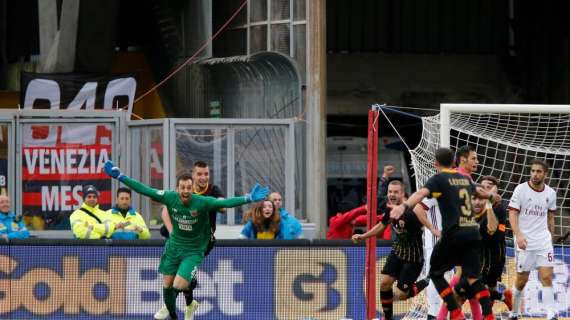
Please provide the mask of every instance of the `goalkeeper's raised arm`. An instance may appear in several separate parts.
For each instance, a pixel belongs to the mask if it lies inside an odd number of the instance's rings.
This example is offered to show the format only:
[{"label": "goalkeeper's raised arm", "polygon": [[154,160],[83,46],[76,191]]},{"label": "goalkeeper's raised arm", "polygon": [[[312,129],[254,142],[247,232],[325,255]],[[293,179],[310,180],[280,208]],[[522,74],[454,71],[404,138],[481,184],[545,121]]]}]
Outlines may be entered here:
[{"label": "goalkeeper's raised arm", "polygon": [[[138,193],[145,195],[158,202],[168,205],[165,195],[172,194],[178,194],[182,203],[186,204],[189,203],[192,197],[192,183],[187,190],[184,186],[178,185],[178,192],[174,191],[166,191],[153,188],[125,175],[121,171],[112,161],[108,160],[103,167],[106,174],[120,181]],[[266,198],[269,193],[269,188],[256,183],[252,188],[251,191],[244,196],[225,199],[216,199],[208,197],[204,197],[208,210],[218,210],[222,208],[236,207],[247,203],[260,201]],[[192,181],[191,176],[189,175],[186,177],[178,177],[178,183],[182,180],[187,180]]]},{"label": "goalkeeper's raised arm", "polygon": [[121,172],[121,171],[111,160],[107,160],[104,165],[104,170],[106,174],[113,178],[118,180],[126,185],[138,193],[145,195],[149,197],[153,200],[164,204],[164,191],[153,188],[127,176]]}]

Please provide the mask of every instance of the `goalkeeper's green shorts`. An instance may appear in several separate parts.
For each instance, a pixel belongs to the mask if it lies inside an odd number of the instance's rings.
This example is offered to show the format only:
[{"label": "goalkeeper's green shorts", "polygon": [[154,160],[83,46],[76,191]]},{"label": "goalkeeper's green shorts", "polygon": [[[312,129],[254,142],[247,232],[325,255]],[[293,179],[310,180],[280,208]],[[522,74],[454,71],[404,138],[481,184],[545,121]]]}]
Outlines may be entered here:
[{"label": "goalkeeper's green shorts", "polygon": [[196,252],[187,252],[189,251],[170,247],[167,245],[163,254],[160,260],[159,268],[159,272],[164,275],[177,275],[183,278],[189,282],[195,277],[199,266],[202,262],[205,254]]}]

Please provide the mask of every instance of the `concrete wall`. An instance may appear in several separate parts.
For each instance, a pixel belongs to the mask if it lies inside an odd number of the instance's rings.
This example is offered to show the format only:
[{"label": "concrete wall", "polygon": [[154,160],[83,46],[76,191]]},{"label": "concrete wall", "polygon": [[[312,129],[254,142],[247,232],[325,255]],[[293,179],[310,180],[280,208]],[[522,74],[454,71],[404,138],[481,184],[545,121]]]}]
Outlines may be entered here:
[{"label": "concrete wall", "polygon": [[517,102],[519,97],[515,94],[496,55],[447,55],[425,54],[392,54],[370,53],[330,54],[327,57],[328,72],[327,115],[367,115],[367,106],[373,103],[386,103],[392,105],[399,105],[419,107],[439,107],[440,102]]}]

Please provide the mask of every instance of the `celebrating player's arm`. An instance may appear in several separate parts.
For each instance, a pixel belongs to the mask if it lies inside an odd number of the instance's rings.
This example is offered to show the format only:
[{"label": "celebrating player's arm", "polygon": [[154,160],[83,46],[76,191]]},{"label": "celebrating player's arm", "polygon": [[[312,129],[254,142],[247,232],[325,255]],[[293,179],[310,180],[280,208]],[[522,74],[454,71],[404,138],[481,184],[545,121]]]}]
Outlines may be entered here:
[{"label": "celebrating player's arm", "polygon": [[[153,200],[165,204],[164,197],[167,192],[153,188],[123,174],[118,167],[116,167],[112,161],[109,160],[105,162],[104,167],[105,172],[110,176],[120,181],[138,193],[145,195],[151,198]],[[242,197],[237,197],[225,199],[222,198],[218,199],[210,197],[207,197],[206,204],[210,210],[218,210],[222,208],[235,207],[251,202],[255,202],[259,201],[267,196],[269,192],[268,188],[260,185],[256,183],[249,193]],[[183,201],[188,200],[192,193],[180,192]]]},{"label": "celebrating player's arm", "polygon": [[354,234],[352,237],[352,241],[355,243],[359,243],[362,241],[371,237],[377,236],[379,234],[384,231],[388,224],[384,224],[384,218],[381,222],[377,223],[374,227],[363,234]]},{"label": "celebrating player's arm", "polygon": [[[487,232],[491,235],[495,234],[497,231],[504,234],[505,230],[506,219],[506,215],[505,211],[498,200],[494,202],[488,201],[486,206],[487,212]],[[493,176],[488,175],[482,177],[480,181],[480,186],[484,189],[491,192],[498,193],[498,187],[499,181]]]},{"label": "celebrating player's arm", "polygon": [[487,233],[491,235],[492,235],[497,231],[498,225],[498,220],[496,215],[493,209],[493,207],[490,201],[488,201],[485,208],[486,212],[487,222]]},{"label": "celebrating player's arm", "polygon": [[149,197],[153,200],[157,202],[164,203],[164,199],[165,191],[156,189],[146,185],[123,174],[118,167],[117,168],[111,160],[107,160],[104,165],[104,169],[105,173],[113,178],[118,180],[126,185],[138,193]]},{"label": "celebrating player's arm", "polygon": [[[436,198],[442,193],[436,189],[432,190],[428,189],[428,184],[417,191],[408,199],[402,203],[402,205],[398,206],[391,210],[390,217],[394,219],[400,218],[403,213],[408,209],[414,207],[422,200],[426,197],[431,196]],[[498,203],[502,200],[500,196],[495,192],[485,190],[483,187],[477,186],[475,189],[475,193],[478,197],[485,198],[489,199],[493,204]],[[434,186],[434,184],[431,185]]]},{"label": "celebrating player's arm", "polygon": [[219,211],[223,208],[228,208],[235,207],[241,205],[245,203],[257,202],[263,200],[268,196],[269,192],[268,188],[257,183],[252,187],[251,191],[242,197],[225,198],[221,198],[205,197],[207,200],[208,211]]},{"label": "celebrating player's arm", "polygon": [[399,219],[403,215],[405,211],[416,206],[421,200],[430,195],[430,191],[427,187],[423,187],[417,191],[413,194],[405,201],[400,205],[393,208],[390,213],[390,218],[395,219]]},{"label": "celebrating player's arm", "polygon": [[480,198],[484,198],[488,199],[491,204],[495,205],[499,204],[502,200],[502,198],[496,191],[490,190],[485,189],[484,187],[479,185],[475,185],[475,190],[474,195]]},{"label": "celebrating player's arm", "polygon": [[416,216],[423,226],[425,226],[432,234],[438,238],[441,237],[441,231],[435,228],[428,218],[426,210],[420,205],[416,205],[413,210]]}]

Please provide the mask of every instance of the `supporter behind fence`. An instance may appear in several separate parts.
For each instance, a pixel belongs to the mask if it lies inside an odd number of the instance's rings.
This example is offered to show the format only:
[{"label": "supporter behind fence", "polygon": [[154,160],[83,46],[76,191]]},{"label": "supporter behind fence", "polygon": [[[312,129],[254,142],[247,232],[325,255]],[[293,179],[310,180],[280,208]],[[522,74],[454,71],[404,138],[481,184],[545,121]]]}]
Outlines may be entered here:
[{"label": "supporter behind fence", "polygon": [[261,239],[266,240],[279,239],[283,239],[282,228],[282,223],[280,215],[276,207],[272,201],[268,200],[264,200],[247,211],[244,216],[244,220],[247,221],[240,234],[240,238],[245,239]]},{"label": "supporter behind fence", "polygon": [[11,203],[9,197],[5,195],[0,195],[0,237],[6,240],[11,239],[24,239],[29,237],[29,232],[22,221],[11,211]]},{"label": "supporter behind fence", "polygon": [[88,185],[83,188],[83,203],[80,208],[74,211],[69,218],[72,232],[77,239],[95,239],[110,238],[115,229],[122,229],[126,224],[124,223],[114,224],[106,212],[100,209],[98,204],[99,192],[94,186]]},{"label": "supporter behind fence", "polygon": [[110,219],[114,224],[116,226],[114,231],[111,236],[112,239],[134,240],[135,239],[145,240],[150,238],[150,232],[145,223],[144,219],[131,205],[131,196],[132,192],[129,188],[121,187],[117,190],[115,206],[106,212]]},{"label": "supporter behind fence", "polygon": [[294,239],[298,239],[303,238],[303,232],[301,224],[295,217],[294,215],[289,213],[282,205],[283,203],[283,199],[280,193],[276,192],[272,192],[269,196],[269,200],[271,200],[278,211],[280,215],[281,219],[281,226],[283,239],[287,240]]}]

